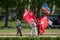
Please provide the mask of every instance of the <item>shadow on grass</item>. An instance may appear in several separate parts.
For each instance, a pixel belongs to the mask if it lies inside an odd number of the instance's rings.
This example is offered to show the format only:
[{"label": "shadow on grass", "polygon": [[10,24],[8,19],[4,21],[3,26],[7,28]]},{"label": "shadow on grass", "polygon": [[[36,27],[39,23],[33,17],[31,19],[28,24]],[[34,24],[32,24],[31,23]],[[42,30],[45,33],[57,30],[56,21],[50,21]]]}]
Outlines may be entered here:
[{"label": "shadow on grass", "polygon": [[1,26],[0,29],[12,29],[17,27],[10,26],[4,27],[6,26]]}]

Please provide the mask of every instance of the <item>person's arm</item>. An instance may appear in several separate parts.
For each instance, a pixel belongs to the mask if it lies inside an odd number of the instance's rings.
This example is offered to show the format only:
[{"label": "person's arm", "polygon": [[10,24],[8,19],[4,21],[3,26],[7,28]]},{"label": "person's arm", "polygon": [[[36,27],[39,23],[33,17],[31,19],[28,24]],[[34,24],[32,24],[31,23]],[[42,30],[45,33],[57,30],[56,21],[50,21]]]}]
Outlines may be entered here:
[{"label": "person's arm", "polygon": [[16,22],[17,27],[18,26],[18,22]]}]

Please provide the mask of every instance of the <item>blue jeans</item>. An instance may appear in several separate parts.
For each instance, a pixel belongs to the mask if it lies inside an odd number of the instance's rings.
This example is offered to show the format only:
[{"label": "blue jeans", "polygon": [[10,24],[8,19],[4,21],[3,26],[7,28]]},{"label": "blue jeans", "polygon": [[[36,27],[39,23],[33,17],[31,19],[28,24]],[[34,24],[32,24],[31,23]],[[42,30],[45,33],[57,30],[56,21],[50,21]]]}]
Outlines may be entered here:
[{"label": "blue jeans", "polygon": [[52,25],[48,25],[48,29],[51,29]]}]

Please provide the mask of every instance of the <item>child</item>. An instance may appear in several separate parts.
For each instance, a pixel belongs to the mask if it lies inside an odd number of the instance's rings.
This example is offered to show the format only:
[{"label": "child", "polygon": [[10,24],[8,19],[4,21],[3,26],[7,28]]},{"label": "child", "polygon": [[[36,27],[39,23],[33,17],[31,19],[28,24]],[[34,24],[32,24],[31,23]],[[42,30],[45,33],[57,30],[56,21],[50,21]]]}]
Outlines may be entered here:
[{"label": "child", "polygon": [[18,35],[22,36],[21,29],[21,22],[18,18],[17,20],[17,36],[20,36]]}]

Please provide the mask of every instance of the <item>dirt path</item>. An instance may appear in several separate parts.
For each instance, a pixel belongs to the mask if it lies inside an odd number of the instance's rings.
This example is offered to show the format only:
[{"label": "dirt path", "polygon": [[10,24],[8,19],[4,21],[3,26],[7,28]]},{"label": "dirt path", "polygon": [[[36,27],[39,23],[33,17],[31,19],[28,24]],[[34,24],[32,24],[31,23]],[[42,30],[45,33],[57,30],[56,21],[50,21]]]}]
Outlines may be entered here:
[{"label": "dirt path", "polygon": [[[43,37],[44,36],[60,36],[60,33],[44,33]],[[16,33],[0,33],[0,36],[16,36]],[[30,33],[24,33],[21,35],[26,36],[30,36]]]}]

